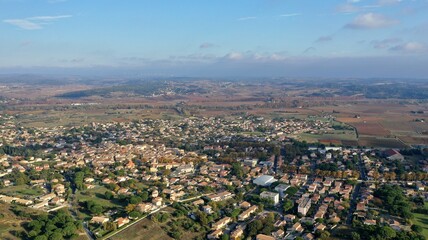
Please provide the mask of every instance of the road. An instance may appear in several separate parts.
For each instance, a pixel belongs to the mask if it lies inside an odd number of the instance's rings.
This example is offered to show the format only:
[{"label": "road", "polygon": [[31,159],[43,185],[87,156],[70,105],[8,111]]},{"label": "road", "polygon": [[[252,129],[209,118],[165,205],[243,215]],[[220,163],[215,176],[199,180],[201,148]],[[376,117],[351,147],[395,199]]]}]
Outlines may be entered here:
[{"label": "road", "polygon": [[351,223],[352,225],[353,215],[356,209],[356,207],[358,203],[358,197],[360,193],[360,189],[363,182],[367,182],[367,176],[365,172],[365,169],[364,164],[362,160],[361,155],[358,155],[359,162],[358,164],[360,172],[360,178],[363,180],[359,180],[357,185],[356,185],[354,190],[352,194],[351,201],[351,205],[347,216],[346,223],[346,224],[350,225]]},{"label": "road", "polygon": [[[91,231],[89,230],[86,222],[84,222],[83,225],[83,227],[85,231],[86,235],[89,240],[95,240],[95,237]],[[78,220],[77,216],[76,211],[70,201],[68,204],[68,206],[69,210],[74,220]],[[74,194],[73,197],[74,199]]]}]

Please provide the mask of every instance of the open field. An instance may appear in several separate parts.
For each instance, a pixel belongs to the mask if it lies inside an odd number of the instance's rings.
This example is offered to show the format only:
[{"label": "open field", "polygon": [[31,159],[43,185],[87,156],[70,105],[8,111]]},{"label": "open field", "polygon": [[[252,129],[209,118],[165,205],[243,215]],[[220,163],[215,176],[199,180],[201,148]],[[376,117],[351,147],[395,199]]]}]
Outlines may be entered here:
[{"label": "open field", "polygon": [[[355,90],[350,91],[349,85],[365,86],[371,85],[384,94],[389,85],[377,85],[373,82],[343,81],[346,85],[337,84],[335,79],[334,84],[324,85],[320,82],[300,80],[284,81],[257,80],[249,81],[230,81],[197,79],[148,81],[110,78],[89,82],[73,78],[64,78],[61,85],[57,80],[33,77],[20,84],[13,83],[5,84],[7,91],[0,94],[8,100],[0,105],[6,113],[16,115],[16,121],[19,126],[39,127],[74,126],[97,122],[120,122],[151,118],[170,119],[193,116],[202,116],[207,117],[218,116],[227,117],[233,115],[252,114],[272,118],[278,117],[306,119],[310,116],[329,116],[356,129],[358,135],[336,132],[319,136],[301,135],[301,139],[310,142],[324,141],[337,144],[356,145],[355,141],[360,140],[360,145],[387,146],[392,147],[401,146],[395,141],[383,139],[396,137],[406,144],[426,144],[428,140],[428,124],[420,120],[428,120],[428,104],[426,99],[406,99],[406,86],[402,86],[404,91],[397,95],[402,98],[366,98],[365,96],[381,96],[371,92],[367,95]],[[426,88],[425,84],[413,83],[421,89]],[[39,85],[34,86],[33,81],[40,81]],[[375,140],[367,137],[381,138]],[[71,96],[63,98],[64,94]]]},{"label": "open field", "polygon": [[[25,231],[23,227],[22,228],[22,224],[28,221],[29,219],[22,218],[15,215],[10,209],[11,204],[8,204],[0,203],[0,239],[11,240],[16,240],[21,239],[20,237],[16,237],[13,233]],[[24,207],[20,208],[25,212],[30,213],[37,213],[37,211]]]},{"label": "open field", "polygon": [[0,194],[4,194],[9,196],[26,197],[30,198],[33,197],[42,195],[45,192],[39,187],[32,187],[25,185],[21,185],[17,186],[11,186],[0,189]]},{"label": "open field", "polygon": [[[428,215],[424,214],[417,213],[413,213],[414,217],[414,224],[421,226],[423,229],[422,233],[425,238],[428,239]],[[428,208],[428,203],[425,203],[425,208]]]},{"label": "open field", "polygon": [[157,240],[172,240],[172,238],[168,236],[166,232],[160,227],[160,224],[155,223],[152,221],[148,219],[143,219],[142,221],[120,233],[111,238],[112,240],[133,239],[138,240],[138,239],[142,240],[146,239]]}]

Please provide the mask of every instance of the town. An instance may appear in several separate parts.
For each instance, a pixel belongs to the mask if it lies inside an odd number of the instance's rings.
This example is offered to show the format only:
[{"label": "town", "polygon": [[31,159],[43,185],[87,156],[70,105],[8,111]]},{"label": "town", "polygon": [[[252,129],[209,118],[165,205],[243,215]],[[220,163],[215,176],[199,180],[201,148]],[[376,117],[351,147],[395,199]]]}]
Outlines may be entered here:
[{"label": "town", "polygon": [[[161,226],[167,237],[177,239],[317,239],[368,239],[372,236],[388,239],[425,239],[426,231],[415,222],[415,214],[426,214],[428,162],[426,149],[383,149],[312,144],[293,140],[300,133],[323,133],[333,130],[332,121],[319,120],[330,116],[308,119],[272,119],[251,115],[206,118],[192,117],[173,120],[144,120],[125,123],[94,123],[80,127],[26,128],[15,125],[14,115],[1,115],[1,130],[3,141],[0,145],[0,201],[16,211],[34,210],[48,214],[68,214],[75,223],[71,233],[61,232],[63,239],[72,236],[93,239],[122,239],[141,230],[137,227],[139,223],[148,220]],[[20,234],[30,239],[47,239],[57,231],[39,226],[33,221]]]}]

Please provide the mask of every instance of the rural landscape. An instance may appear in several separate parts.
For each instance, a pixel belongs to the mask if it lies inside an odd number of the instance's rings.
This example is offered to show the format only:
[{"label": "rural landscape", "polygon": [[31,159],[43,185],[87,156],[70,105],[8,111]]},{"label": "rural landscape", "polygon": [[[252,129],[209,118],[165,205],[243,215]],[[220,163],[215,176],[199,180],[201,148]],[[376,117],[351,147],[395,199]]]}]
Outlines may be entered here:
[{"label": "rural landscape", "polygon": [[[327,80],[263,79],[250,81],[210,79],[126,79],[102,80],[92,83],[86,79],[62,79],[59,84],[51,77],[19,76],[21,83],[14,83],[9,76],[2,76],[1,130],[2,134],[0,200],[2,209],[0,234],[3,239],[294,239],[424,239],[428,236],[426,192],[427,170],[428,114],[427,85],[419,81],[339,79]],[[392,97],[385,96],[383,92],[395,89]]]},{"label": "rural landscape", "polygon": [[217,0],[213,1],[133,0],[0,0],[0,240],[428,240],[428,0]]}]

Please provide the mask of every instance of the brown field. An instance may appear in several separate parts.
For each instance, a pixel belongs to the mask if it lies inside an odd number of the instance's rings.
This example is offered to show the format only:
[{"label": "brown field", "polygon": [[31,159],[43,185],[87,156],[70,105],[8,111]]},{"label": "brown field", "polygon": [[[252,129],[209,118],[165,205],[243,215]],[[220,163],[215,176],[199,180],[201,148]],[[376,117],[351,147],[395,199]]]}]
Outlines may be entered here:
[{"label": "brown field", "polygon": [[358,142],[360,146],[365,146],[387,148],[405,148],[408,146],[400,141],[400,140],[392,138],[386,138],[368,137],[360,137]]},{"label": "brown field", "polygon": [[364,122],[360,123],[350,123],[350,125],[356,128],[359,135],[381,136],[386,136],[390,135],[390,131],[386,130],[380,123],[374,122],[373,123],[367,122]]},{"label": "brown field", "polygon": [[[4,96],[19,99],[11,101],[8,105],[7,112],[13,114],[19,114],[18,123],[22,126],[38,127],[71,126],[87,124],[93,122],[123,122],[148,118],[166,118],[171,119],[184,117],[172,108],[178,104],[183,104],[189,108],[186,116],[228,116],[245,113],[265,116],[266,118],[278,117],[306,119],[309,115],[323,115],[328,114],[334,116],[338,121],[355,127],[363,144],[378,144],[383,145],[388,142],[393,146],[397,145],[395,141],[366,139],[363,137],[377,137],[381,139],[395,137],[408,144],[426,144],[428,136],[424,133],[428,132],[428,124],[414,121],[417,119],[428,119],[428,103],[421,101],[413,101],[365,99],[361,96],[313,97],[306,97],[302,95],[321,90],[302,87],[288,89],[288,85],[273,85],[254,82],[244,84],[235,82],[227,83],[196,80],[192,84],[210,90],[206,93],[193,93],[185,95],[169,95],[154,97],[145,97],[122,93],[115,93],[110,97],[93,96],[79,99],[61,99],[52,96],[67,92],[94,88],[94,85],[73,85],[51,86],[46,85],[34,86],[19,85],[8,87]],[[328,143],[354,145],[358,139],[348,134],[335,134],[323,136],[305,136],[307,140],[315,142],[321,139],[332,140]],[[270,99],[274,99],[276,103],[291,103],[296,101],[295,107],[286,104],[281,107],[267,107]],[[69,108],[72,103],[96,103],[96,106],[82,106]],[[426,110],[424,114],[412,114],[411,111]],[[141,108],[142,104],[153,107],[149,109]],[[62,109],[67,106],[66,110]]]},{"label": "brown field", "polygon": [[160,227],[160,225],[148,219],[144,219],[140,221],[140,222],[133,226],[110,238],[108,239],[116,240],[131,239],[140,240],[144,240],[148,239],[153,240],[172,240],[172,238],[168,236],[166,232]]}]

